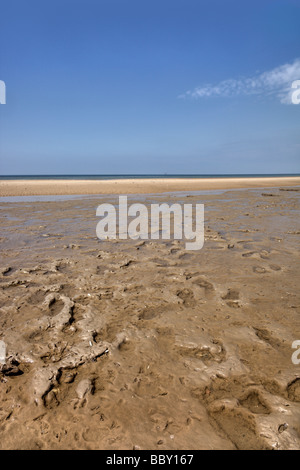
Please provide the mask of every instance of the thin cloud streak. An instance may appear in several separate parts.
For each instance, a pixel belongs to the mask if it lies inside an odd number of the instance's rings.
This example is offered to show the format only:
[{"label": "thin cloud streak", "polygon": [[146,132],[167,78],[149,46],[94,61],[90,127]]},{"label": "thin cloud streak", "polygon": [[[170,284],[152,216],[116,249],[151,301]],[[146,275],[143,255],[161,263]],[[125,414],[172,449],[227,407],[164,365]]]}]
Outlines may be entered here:
[{"label": "thin cloud streak", "polygon": [[211,84],[207,84],[186,92],[178,97],[181,98],[188,98],[197,99],[215,97],[231,97],[240,96],[259,95],[274,96],[279,99],[281,103],[288,104],[292,103],[291,97],[293,92],[292,85],[293,81],[300,79],[300,59],[295,59],[293,63],[289,64],[285,64],[273,69],[249,78],[230,79],[222,81],[215,85]]}]

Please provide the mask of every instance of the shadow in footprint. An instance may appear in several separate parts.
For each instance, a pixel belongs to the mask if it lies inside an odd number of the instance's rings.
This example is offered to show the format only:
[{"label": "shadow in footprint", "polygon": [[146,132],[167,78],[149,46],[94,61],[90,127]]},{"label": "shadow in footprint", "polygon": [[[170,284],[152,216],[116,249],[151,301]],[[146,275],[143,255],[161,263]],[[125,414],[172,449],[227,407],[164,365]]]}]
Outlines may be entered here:
[{"label": "shadow in footprint", "polygon": [[271,413],[270,409],[269,408],[261,397],[257,391],[252,391],[244,398],[239,400],[239,403],[250,411],[255,414],[263,414],[267,415]]}]

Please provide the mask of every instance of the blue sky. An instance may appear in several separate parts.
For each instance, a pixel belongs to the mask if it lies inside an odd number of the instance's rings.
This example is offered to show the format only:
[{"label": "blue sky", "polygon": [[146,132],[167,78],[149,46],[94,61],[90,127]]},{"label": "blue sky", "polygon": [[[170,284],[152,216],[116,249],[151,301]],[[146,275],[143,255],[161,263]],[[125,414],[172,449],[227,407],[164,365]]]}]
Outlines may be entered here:
[{"label": "blue sky", "polygon": [[254,0],[247,2],[239,0],[66,0],[13,0],[9,2],[0,0],[1,27],[0,32],[0,80],[5,81],[7,90],[6,105],[0,105],[0,174],[153,174],[300,173],[300,105],[289,104],[288,89],[294,79],[300,79],[300,2],[296,0]]}]

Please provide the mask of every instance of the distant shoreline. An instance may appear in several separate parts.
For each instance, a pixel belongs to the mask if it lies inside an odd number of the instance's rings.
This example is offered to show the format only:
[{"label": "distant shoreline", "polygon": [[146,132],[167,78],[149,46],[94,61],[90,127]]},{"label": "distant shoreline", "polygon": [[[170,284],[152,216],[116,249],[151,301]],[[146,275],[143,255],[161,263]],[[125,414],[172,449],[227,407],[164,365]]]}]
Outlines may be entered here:
[{"label": "distant shoreline", "polygon": [[141,178],[103,179],[99,180],[87,179],[0,179],[0,197],[15,196],[69,195],[106,194],[148,194],[178,191],[191,191],[214,190],[248,188],[247,189],[295,186],[300,186],[300,176],[279,176],[273,177],[258,176],[254,177],[211,177],[195,178],[181,177]]},{"label": "distant shoreline", "polygon": [[28,181],[33,180],[59,180],[57,181],[66,180],[83,181],[87,180],[92,181],[115,180],[135,180],[139,179],[144,180],[155,179],[190,179],[225,179],[232,178],[236,179],[238,178],[242,179],[251,178],[275,178],[296,177],[300,177],[300,173],[287,173],[285,174],[98,174],[63,174],[51,175],[53,174],[45,175],[0,175],[0,181],[24,180]]}]

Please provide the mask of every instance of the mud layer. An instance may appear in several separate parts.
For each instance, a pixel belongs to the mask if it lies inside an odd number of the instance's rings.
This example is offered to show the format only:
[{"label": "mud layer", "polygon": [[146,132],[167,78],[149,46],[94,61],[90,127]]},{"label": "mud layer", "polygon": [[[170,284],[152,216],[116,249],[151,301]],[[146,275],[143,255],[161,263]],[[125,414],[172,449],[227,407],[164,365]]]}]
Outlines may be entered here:
[{"label": "mud layer", "polygon": [[300,305],[299,290],[300,268],[299,242],[300,187],[225,192],[221,195],[183,195],[143,197],[142,202],[205,203],[205,245],[201,251],[186,251],[184,241],[120,240],[101,242],[96,238],[96,206],[102,202],[117,202],[114,197],[42,202],[1,202],[0,338],[7,345],[7,359],[0,372],[0,449],[300,449],[300,381],[299,366],[292,363],[292,343],[300,338]]}]

